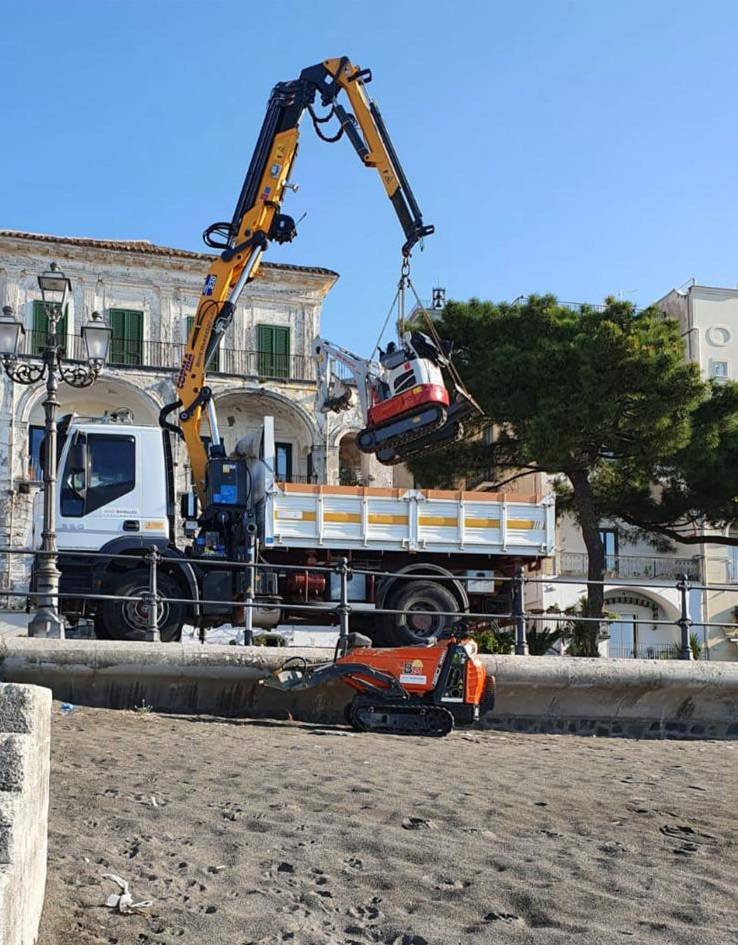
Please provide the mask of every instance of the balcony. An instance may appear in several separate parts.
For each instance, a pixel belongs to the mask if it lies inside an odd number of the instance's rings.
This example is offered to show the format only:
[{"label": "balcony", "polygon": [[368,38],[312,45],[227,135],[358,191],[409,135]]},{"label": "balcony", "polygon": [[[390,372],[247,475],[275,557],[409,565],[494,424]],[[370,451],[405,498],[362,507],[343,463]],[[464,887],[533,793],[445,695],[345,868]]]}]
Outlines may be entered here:
[{"label": "balcony", "polygon": [[[222,348],[217,353],[215,362],[209,369],[209,373],[269,380],[315,383],[316,377],[315,364],[312,358],[299,355],[284,355],[269,352]],[[115,368],[151,369],[166,371],[178,371],[184,354],[184,344],[153,341],[121,341],[113,338],[110,347],[108,365]],[[63,356],[69,361],[85,361],[86,357],[83,341],[80,335],[66,335],[61,344]],[[46,332],[28,331],[25,336],[22,356],[37,357],[46,341]]]},{"label": "balcony", "polygon": [[[619,554],[606,557],[606,577],[614,579],[676,581],[685,573],[691,581],[700,581],[702,577],[701,559],[697,558],[680,558],[664,556],[636,556]],[[588,561],[586,553],[563,552],[557,555],[556,570],[560,576],[586,577]]]}]

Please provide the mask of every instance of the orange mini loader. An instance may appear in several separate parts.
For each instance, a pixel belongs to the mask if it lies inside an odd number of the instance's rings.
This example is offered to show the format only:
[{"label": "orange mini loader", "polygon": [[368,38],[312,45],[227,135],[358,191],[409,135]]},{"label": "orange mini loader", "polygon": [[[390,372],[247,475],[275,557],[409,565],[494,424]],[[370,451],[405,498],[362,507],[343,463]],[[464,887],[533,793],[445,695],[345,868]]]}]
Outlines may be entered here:
[{"label": "orange mini loader", "polygon": [[291,657],[272,675],[261,681],[265,685],[285,691],[306,690],[339,679],[357,692],[345,709],[346,721],[358,731],[433,736],[446,736],[452,731],[455,723],[470,724],[494,707],[495,686],[494,677],[488,677],[474,641],[469,639],[464,624],[458,625],[429,640],[429,644],[388,649],[373,648],[370,639],[356,632],[339,638],[333,661],[312,666],[301,656]]}]

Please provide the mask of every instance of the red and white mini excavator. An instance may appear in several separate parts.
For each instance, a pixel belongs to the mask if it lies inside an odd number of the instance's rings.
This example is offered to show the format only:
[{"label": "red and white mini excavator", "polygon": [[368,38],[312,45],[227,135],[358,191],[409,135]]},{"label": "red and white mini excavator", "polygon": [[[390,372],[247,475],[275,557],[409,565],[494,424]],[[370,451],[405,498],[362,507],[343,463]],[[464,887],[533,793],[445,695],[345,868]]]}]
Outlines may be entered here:
[{"label": "red and white mini excavator", "polygon": [[[345,366],[352,373],[365,426],[357,435],[357,445],[363,452],[376,454],[378,460],[385,465],[396,464],[421,453],[438,449],[464,437],[464,419],[482,412],[458,378],[445,346],[439,338],[416,329],[402,334],[399,344],[390,341],[385,351],[379,351],[379,360],[365,359],[322,338],[316,339],[313,350],[318,366],[318,401],[321,412],[339,412],[352,407],[352,389],[336,371],[336,363]],[[446,378],[453,391],[450,396]]]}]

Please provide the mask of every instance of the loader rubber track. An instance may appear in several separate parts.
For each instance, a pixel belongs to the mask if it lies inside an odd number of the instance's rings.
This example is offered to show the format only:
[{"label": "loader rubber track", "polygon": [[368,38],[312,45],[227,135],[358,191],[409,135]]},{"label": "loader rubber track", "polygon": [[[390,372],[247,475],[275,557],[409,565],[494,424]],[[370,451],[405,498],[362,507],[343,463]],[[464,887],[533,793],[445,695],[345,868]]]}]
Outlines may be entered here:
[{"label": "loader rubber track", "polygon": [[444,737],[452,731],[454,726],[454,718],[448,710],[442,707],[430,704],[426,705],[409,703],[386,703],[358,695],[349,705],[346,713],[347,719],[356,731],[404,735],[411,735],[433,737]]}]

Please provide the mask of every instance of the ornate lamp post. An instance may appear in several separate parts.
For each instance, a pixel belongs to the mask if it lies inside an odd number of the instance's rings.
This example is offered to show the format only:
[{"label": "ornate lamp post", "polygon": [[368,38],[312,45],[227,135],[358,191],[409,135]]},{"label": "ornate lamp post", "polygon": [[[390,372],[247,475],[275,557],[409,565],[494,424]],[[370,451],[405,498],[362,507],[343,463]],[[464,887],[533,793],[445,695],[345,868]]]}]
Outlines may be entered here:
[{"label": "ornate lamp post", "polygon": [[37,610],[27,629],[30,636],[63,638],[63,623],[58,613],[59,572],[57,566],[57,550],[55,524],[57,463],[56,418],[58,405],[57,392],[59,379],[76,388],[89,387],[96,379],[105,363],[111,332],[99,313],[95,312],[81,330],[87,356],[87,365],[65,365],[61,355],[62,341],[57,334],[58,325],[64,314],[64,308],[71,289],[70,281],[53,262],[49,270],[38,277],[47,323],[46,343],[41,350],[42,364],[36,365],[18,359],[19,342],[25,331],[21,322],[14,317],[12,308],[5,305],[0,322],[0,354],[5,372],[13,382],[30,386],[46,378],[46,397],[43,404],[45,414],[44,467],[43,474],[44,492],[43,528],[40,560],[36,572]]}]

